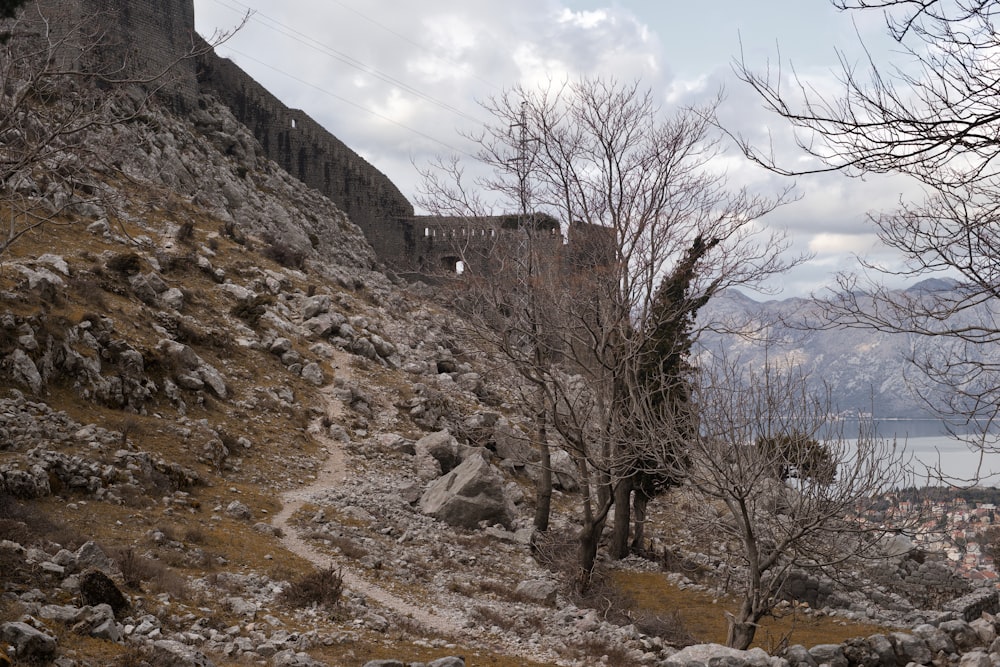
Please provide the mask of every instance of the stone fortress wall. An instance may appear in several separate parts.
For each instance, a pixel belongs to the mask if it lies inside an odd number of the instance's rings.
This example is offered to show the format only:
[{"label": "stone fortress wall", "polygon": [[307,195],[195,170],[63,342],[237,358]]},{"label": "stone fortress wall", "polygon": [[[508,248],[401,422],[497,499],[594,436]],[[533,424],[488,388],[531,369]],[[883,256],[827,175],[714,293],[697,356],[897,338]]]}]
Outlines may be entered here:
[{"label": "stone fortress wall", "polygon": [[[193,0],[37,0],[24,11],[56,16],[70,26],[96,17],[111,27],[101,51],[102,59],[128,63],[129,75],[140,79],[172,67],[169,76],[155,82],[162,96],[181,113],[198,108],[200,94],[210,94],[226,105],[260,142],[265,155],[301,181],[326,195],[360,227],[386,269],[401,275],[429,275],[452,273],[461,256],[468,260],[488,255],[498,235],[510,228],[508,218],[481,218],[473,220],[415,215],[413,206],[391,180],[301,110],[289,108],[230,60],[217,56],[195,32]],[[593,232],[582,233],[584,226],[574,225],[569,239],[594,238]],[[560,244],[554,241],[562,238],[553,231],[554,251]],[[201,52],[195,57],[183,57],[193,51]],[[575,251],[584,249],[579,242]]]},{"label": "stone fortress wall", "polygon": [[[163,95],[181,108],[193,104],[198,94],[195,59],[181,57],[204,43],[194,32],[194,0],[37,0],[34,4],[25,5],[22,16],[25,20],[32,21],[44,17],[49,20],[57,40],[65,36],[69,43],[76,39],[65,35],[78,31],[84,47],[93,42],[93,35],[101,35],[100,57],[102,61],[102,71],[110,71],[114,78],[148,79],[169,70],[168,74],[157,79],[154,85],[160,88]],[[76,56],[92,57],[83,47]]]}]

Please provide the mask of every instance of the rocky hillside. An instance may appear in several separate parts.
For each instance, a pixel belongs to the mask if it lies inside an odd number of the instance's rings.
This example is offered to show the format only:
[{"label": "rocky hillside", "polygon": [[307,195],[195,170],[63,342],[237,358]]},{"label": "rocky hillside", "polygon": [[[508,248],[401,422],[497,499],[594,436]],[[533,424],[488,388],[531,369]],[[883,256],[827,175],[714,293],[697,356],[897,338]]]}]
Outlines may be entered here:
[{"label": "rocky hillside", "polygon": [[[225,109],[205,97],[198,113],[183,119],[152,108],[124,126],[96,131],[88,140],[113,151],[114,170],[93,172],[85,199],[26,180],[18,185],[44,208],[49,200],[70,201],[69,213],[21,238],[0,259],[0,564],[4,571],[0,634],[16,664],[84,666],[402,665],[401,659],[436,665],[669,665],[710,659],[676,651],[695,640],[675,618],[680,602],[664,616],[647,615],[623,597],[612,582],[676,561],[678,572],[644,591],[692,589],[716,598],[705,604],[722,619],[718,590],[728,575],[697,559],[699,536],[684,535],[684,555],[660,535],[662,563],[631,559],[607,575],[589,600],[571,596],[574,475],[568,456],[555,457],[557,490],[551,537],[531,544],[532,455],[508,370],[462,336],[462,326],[441,304],[441,288],[394,283],[381,274],[358,228],[327,200],[260,157],[256,143]],[[924,612],[888,589],[893,578],[927,570],[902,560],[880,585],[878,605],[857,591],[821,614],[801,611],[814,620],[832,616],[843,635],[881,630],[871,623],[954,622],[951,629],[894,635],[814,654],[712,653],[711,659],[781,667],[785,662],[886,665],[958,659],[978,646],[986,657],[993,622],[965,623],[966,612],[996,603],[995,592],[945,612]],[[835,604],[830,583],[802,577],[813,606]],[[681,502],[671,499],[653,525],[665,530]],[[935,569],[941,590],[953,596],[968,590]],[[882,601],[896,616],[878,616]]]},{"label": "rocky hillside", "polygon": [[[507,372],[460,338],[455,322],[426,287],[394,284],[381,274],[359,230],[333,204],[260,157],[255,142],[224,108],[205,98],[202,111],[184,120],[154,108],[124,126],[97,132],[87,140],[115,149],[116,170],[95,173],[88,198],[10,247],[0,265],[0,553],[5,573],[0,628],[18,664],[105,665],[353,665],[396,656],[443,665],[468,664],[555,664],[589,659],[609,646],[647,664],[663,658],[669,644],[567,602],[557,579],[528,550],[531,482],[522,418],[508,399]],[[27,181],[19,186],[40,197],[74,198]],[[570,463],[563,459],[563,484],[572,487]],[[554,526],[570,527],[557,512]]]}]

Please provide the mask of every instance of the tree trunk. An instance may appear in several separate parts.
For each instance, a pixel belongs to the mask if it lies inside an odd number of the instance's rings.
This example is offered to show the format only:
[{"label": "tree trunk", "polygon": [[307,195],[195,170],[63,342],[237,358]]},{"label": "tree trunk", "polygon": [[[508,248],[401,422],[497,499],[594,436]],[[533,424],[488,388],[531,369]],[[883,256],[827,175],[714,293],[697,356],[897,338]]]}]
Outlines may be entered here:
[{"label": "tree trunk", "polygon": [[729,647],[741,650],[747,650],[750,646],[754,638],[756,630],[756,624],[752,623],[744,623],[736,622],[735,618],[730,618],[729,621],[727,639],[726,643]]},{"label": "tree trunk", "polygon": [[634,484],[632,476],[620,481],[615,489],[614,496],[614,522],[609,549],[610,558],[617,560],[625,557],[628,553],[628,543],[630,524],[630,505],[632,492]]},{"label": "tree trunk", "polygon": [[600,537],[603,527],[603,521],[597,522],[585,522],[580,532],[579,539],[579,563],[580,569],[577,582],[577,591],[582,594],[586,593],[591,583],[599,545]]},{"label": "tree trunk", "polygon": [[552,492],[552,479],[551,454],[547,439],[547,435],[544,418],[544,414],[535,417],[538,419],[536,432],[537,444],[540,457],[540,473],[536,482],[536,502],[534,518],[534,530],[541,532],[547,531],[549,522]]},{"label": "tree trunk", "polygon": [[741,604],[739,611],[736,615],[726,614],[728,623],[727,646],[741,650],[747,650],[755,637],[757,626],[753,608],[753,601],[746,597]]},{"label": "tree trunk", "polygon": [[644,527],[646,516],[646,510],[649,498],[640,490],[636,490],[633,497],[633,514],[634,518],[633,531],[633,538],[630,547],[631,553],[640,553],[644,551]]}]

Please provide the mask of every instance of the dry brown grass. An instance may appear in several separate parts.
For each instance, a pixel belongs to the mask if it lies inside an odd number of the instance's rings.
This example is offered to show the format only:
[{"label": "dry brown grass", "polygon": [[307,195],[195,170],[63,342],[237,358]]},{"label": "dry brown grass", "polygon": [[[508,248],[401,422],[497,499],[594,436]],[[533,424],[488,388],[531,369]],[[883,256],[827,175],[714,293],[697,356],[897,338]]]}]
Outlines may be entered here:
[{"label": "dry brown grass", "polygon": [[[649,572],[617,571],[613,577],[620,587],[633,597],[638,609],[648,610],[661,614],[677,613],[683,621],[685,627],[700,642],[725,643],[727,629],[724,611],[735,609],[735,601],[688,589],[682,590],[668,582],[661,573]],[[767,618],[762,621],[753,645],[771,651],[784,642],[809,646],[827,643],[839,643],[849,638],[887,631],[886,628],[866,624],[852,623],[837,618],[790,612],[778,618]]]},{"label": "dry brown grass", "polygon": [[301,608],[314,605],[332,608],[339,604],[343,589],[343,578],[341,572],[331,567],[313,571],[291,582],[282,592],[280,600],[289,606]]}]

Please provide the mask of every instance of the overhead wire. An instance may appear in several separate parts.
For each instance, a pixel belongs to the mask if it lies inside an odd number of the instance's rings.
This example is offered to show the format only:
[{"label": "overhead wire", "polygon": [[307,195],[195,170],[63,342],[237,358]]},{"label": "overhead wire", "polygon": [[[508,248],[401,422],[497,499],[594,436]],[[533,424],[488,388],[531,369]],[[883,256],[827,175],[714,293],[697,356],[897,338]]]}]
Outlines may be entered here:
[{"label": "overhead wire", "polygon": [[[418,48],[427,53],[436,59],[456,67],[461,67],[462,63],[443,56],[429,48],[424,44],[418,42],[412,39],[408,36],[393,29],[357,9],[337,0],[328,0],[332,2],[368,21],[396,38],[404,41]],[[501,90],[501,86],[476,74],[472,74],[474,78],[496,90]]]},{"label": "overhead wire", "polygon": [[[250,20],[278,33],[306,47],[333,58],[351,67],[385,82],[398,87],[410,94],[430,103],[463,119],[479,125],[484,123],[470,114],[419,89],[377,69],[350,55],[337,50],[307,35],[276,20],[260,13],[239,0],[212,0],[217,4],[240,13],[251,12]],[[336,94],[314,83],[304,80],[277,67],[227,45],[225,49],[266,67],[280,74],[415,134],[430,140],[451,150],[468,155],[468,152],[455,147],[422,131],[395,120],[341,95]],[[349,10],[376,24],[393,35],[398,35],[394,31],[357,11],[345,6]],[[407,41],[425,50],[427,48],[407,39]]]},{"label": "overhead wire", "polygon": [[228,50],[260,65],[331,97],[368,113],[376,117],[427,139],[455,152],[464,154],[469,157],[475,157],[466,151],[455,147],[422,131],[404,124],[347,98],[334,93],[252,56],[227,45]]}]

